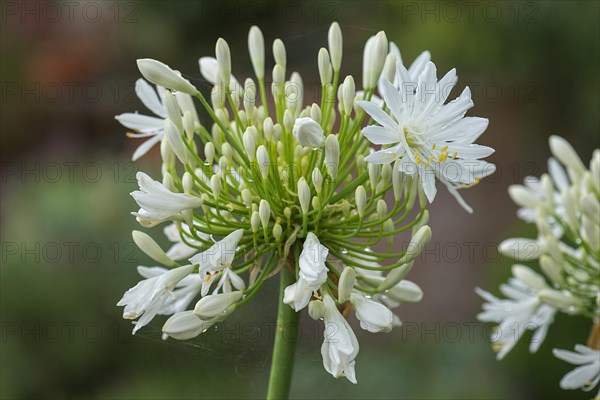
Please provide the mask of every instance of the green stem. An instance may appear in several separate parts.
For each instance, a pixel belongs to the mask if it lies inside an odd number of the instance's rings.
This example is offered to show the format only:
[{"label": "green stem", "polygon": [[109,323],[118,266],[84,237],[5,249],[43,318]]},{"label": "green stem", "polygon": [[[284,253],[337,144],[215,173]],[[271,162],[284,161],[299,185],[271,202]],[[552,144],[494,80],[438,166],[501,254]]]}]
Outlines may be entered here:
[{"label": "green stem", "polygon": [[296,281],[294,276],[285,265],[280,270],[280,291],[278,307],[277,325],[275,332],[275,336],[267,399],[287,399],[289,395],[293,368],[296,344],[299,331],[299,313],[295,311],[289,306],[283,303],[284,289]]}]

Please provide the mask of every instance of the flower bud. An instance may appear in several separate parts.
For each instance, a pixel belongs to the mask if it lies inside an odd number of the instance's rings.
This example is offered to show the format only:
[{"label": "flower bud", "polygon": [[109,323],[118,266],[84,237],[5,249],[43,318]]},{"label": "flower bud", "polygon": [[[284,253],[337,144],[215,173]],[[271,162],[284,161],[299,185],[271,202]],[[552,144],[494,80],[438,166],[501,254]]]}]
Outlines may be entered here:
[{"label": "flower bud", "polygon": [[312,175],[312,182],[318,195],[319,194],[320,194],[322,189],[323,179],[322,175],[319,168],[315,167],[313,170]]},{"label": "flower bud", "polygon": [[251,127],[250,127],[244,132],[243,137],[243,144],[249,159],[251,162],[255,160],[256,148],[255,138],[252,132],[251,131]]},{"label": "flower bud", "polygon": [[396,57],[394,53],[389,53],[386,58],[383,69],[382,74],[382,76],[392,83],[394,82],[396,74],[397,69],[396,68]]},{"label": "flower bud", "polygon": [[364,186],[361,185],[356,188],[355,195],[355,200],[358,214],[361,219],[364,218],[365,211],[366,205],[366,192]]},{"label": "flower bud", "polygon": [[264,120],[263,125],[263,132],[265,136],[266,139],[270,141],[272,139],[274,128],[273,121],[270,116]]},{"label": "flower bud", "polygon": [[258,211],[261,223],[264,229],[268,227],[271,211],[270,205],[266,200],[262,199],[261,200],[259,204],[259,211]]},{"label": "flower bud", "polygon": [[285,46],[282,40],[278,38],[274,40],[272,51],[273,49],[273,54],[275,61],[275,63],[281,65],[281,66],[285,72],[286,66],[286,51]]},{"label": "flower bud", "polygon": [[283,232],[282,226],[278,223],[275,223],[272,232],[273,236],[278,243],[279,241],[280,243]]},{"label": "flower bud", "polygon": [[291,209],[289,207],[285,207],[284,210],[284,215],[288,221],[291,217]]},{"label": "flower bud", "polygon": [[154,260],[164,265],[168,266],[172,266],[176,265],[175,261],[168,257],[162,249],[149,235],[145,233],[140,231],[134,230],[132,234],[133,239],[136,244],[143,252]]},{"label": "flower bud", "polygon": [[320,107],[315,103],[314,102],[311,106],[310,111],[310,118],[319,123],[321,122],[322,114]]},{"label": "flower bud", "polygon": [[540,261],[540,266],[545,275],[554,283],[561,286],[564,284],[564,280],[562,277],[562,273],[560,265],[553,260],[550,256],[544,254],[540,258],[539,263]]},{"label": "flower bud", "polygon": [[212,164],[214,159],[215,153],[215,148],[213,143],[211,142],[207,142],[204,148],[204,152],[207,164]]},{"label": "flower bud", "polygon": [[308,307],[308,312],[310,317],[314,320],[318,320],[323,318],[325,314],[325,307],[324,303],[320,300],[314,300],[309,302]]},{"label": "flower bud", "polygon": [[252,196],[251,192],[247,189],[243,189],[241,192],[241,195],[243,202],[246,206],[247,207],[251,207],[252,203]]},{"label": "flower bud", "polygon": [[524,283],[528,286],[536,291],[543,289],[548,287],[543,277],[532,270],[528,267],[520,264],[516,264],[512,266],[512,270],[513,276]]},{"label": "flower bud", "polygon": [[266,149],[263,144],[257,149],[256,156],[258,166],[261,172],[263,179],[267,179],[269,171],[270,161],[267,150]]},{"label": "flower bud", "polygon": [[564,165],[570,168],[572,168],[575,172],[580,173],[584,171],[585,167],[578,155],[571,145],[563,138],[559,136],[554,135],[549,138],[549,143],[552,154]]},{"label": "flower bud", "polygon": [[256,26],[251,26],[248,37],[248,44],[249,52],[251,60],[255,74],[260,81],[264,78],[264,66],[265,62],[264,43],[264,38],[262,33],[260,29]]},{"label": "flower bud", "polygon": [[356,274],[354,268],[346,266],[342,272],[339,279],[338,286],[338,301],[340,304],[345,302],[349,300],[354,285],[356,280]]},{"label": "flower bud", "polygon": [[431,230],[429,226],[425,225],[417,231],[417,232],[413,237],[408,246],[405,255],[401,258],[401,262],[404,264],[408,263],[414,260],[424,249],[428,244],[431,239],[432,235]]},{"label": "flower bud", "polygon": [[193,312],[196,316],[202,319],[211,319],[216,317],[223,313],[231,306],[242,298],[243,292],[241,291],[232,291],[232,292],[208,295],[202,298],[197,302]]},{"label": "flower bud", "polygon": [[509,238],[500,243],[499,248],[500,253],[504,255],[520,261],[526,261],[536,259],[539,257],[540,251],[540,244],[535,240],[524,238]]},{"label": "flower bud", "polygon": [[303,146],[314,148],[319,148],[324,145],[325,139],[323,130],[318,123],[310,118],[302,118],[296,119],[292,132],[297,141]]},{"label": "flower bud", "polygon": [[384,292],[394,287],[400,283],[407,275],[411,271],[413,266],[413,262],[406,263],[408,264],[403,264],[397,268],[393,269],[385,278],[377,288],[377,291]]},{"label": "flower bud", "polygon": [[388,211],[387,204],[384,199],[379,199],[377,203],[377,213],[380,219],[381,218],[385,218],[386,216]]},{"label": "flower bud", "polygon": [[218,198],[222,189],[222,182],[221,177],[217,174],[216,174],[211,177],[210,182],[212,193],[215,199],[219,199]]},{"label": "flower bud", "polygon": [[576,313],[576,310],[574,308],[580,307],[580,301],[569,293],[565,291],[561,292],[550,288],[546,288],[538,291],[538,296],[541,301],[549,305],[564,311],[568,311],[572,314]]},{"label": "flower bud", "polygon": [[188,151],[183,141],[181,134],[179,130],[176,126],[171,120],[167,118],[164,122],[165,135],[169,143],[171,148],[177,157],[184,165],[189,163],[190,156]]},{"label": "flower bud", "polygon": [[272,93],[275,98],[279,98],[283,92],[284,78],[284,70],[282,66],[277,63],[273,69],[272,76],[273,81],[272,84]]},{"label": "flower bud", "polygon": [[284,112],[284,117],[283,119],[284,123],[284,127],[287,132],[289,132],[292,128],[295,120],[290,109],[286,109]]},{"label": "flower bud", "polygon": [[313,196],[311,202],[312,208],[316,210],[322,209],[321,208],[321,203],[320,199],[317,196]]},{"label": "flower bud", "polygon": [[346,115],[351,115],[354,105],[355,91],[355,84],[354,80],[352,76],[347,76],[344,81],[343,86],[343,99],[344,111]]},{"label": "flower bud", "polygon": [[189,111],[184,112],[183,121],[183,126],[186,136],[188,140],[193,142],[195,127],[194,117],[192,115]]},{"label": "flower bud", "polygon": [[214,324],[214,321],[206,321],[201,319],[191,310],[187,311],[179,312],[171,316],[165,323],[162,329],[163,334],[167,335],[172,338],[178,340],[188,340],[193,338],[204,332]]},{"label": "flower bud", "polygon": [[248,120],[251,120],[254,114],[256,107],[256,99],[257,93],[256,86],[254,82],[251,78],[245,80],[245,85],[243,101],[244,109],[246,112]]},{"label": "flower bud", "polygon": [[371,89],[376,87],[384,65],[388,51],[388,44],[385,32],[381,31],[378,34],[369,38],[365,46],[363,57],[363,87],[366,89]]},{"label": "flower bud", "polygon": [[173,122],[180,132],[183,132],[183,124],[181,115],[181,111],[175,97],[170,90],[163,90],[163,99],[168,118]]},{"label": "flower bud", "polygon": [[329,51],[331,55],[331,63],[333,67],[334,71],[339,71],[341,67],[342,56],[343,50],[343,44],[342,33],[340,28],[337,22],[333,22],[330,27],[328,33],[328,43]]},{"label": "flower bud", "polygon": [[260,222],[260,218],[259,213],[258,211],[253,211],[251,217],[251,228],[253,233],[256,233],[258,230]]},{"label": "flower bud", "polygon": [[307,214],[308,212],[311,196],[310,188],[307,183],[305,179],[301,177],[298,182],[298,197],[299,201],[303,214]]},{"label": "flower bud", "polygon": [[338,140],[336,135],[330,134],[327,138],[325,142],[325,164],[328,172],[333,181],[337,179],[339,167],[340,149]]},{"label": "flower bud", "polygon": [[156,60],[150,59],[138,59],[137,62],[138,67],[143,77],[153,83],[170,89],[184,92],[194,96],[199,91],[187,80],[182,77],[179,73],[173,70],[165,64]]},{"label": "flower bud", "polygon": [[318,54],[318,66],[322,87],[330,84],[332,80],[332,69],[329,56],[327,49],[321,48]]},{"label": "flower bud", "polygon": [[191,194],[192,194],[194,185],[194,180],[192,174],[186,171],[183,175],[182,182],[184,193]]},{"label": "flower bud", "polygon": [[371,189],[373,193],[376,193],[377,184],[379,180],[380,172],[381,169],[379,164],[368,163],[368,167],[367,165]]},{"label": "flower bud", "polygon": [[229,46],[225,40],[220,37],[217,41],[215,49],[219,75],[221,80],[226,87],[229,86],[231,77],[231,58]]},{"label": "flower bud", "polygon": [[423,296],[423,292],[421,288],[416,284],[410,281],[406,280],[401,280],[397,285],[387,291],[386,295],[391,299],[398,302],[405,302],[412,303],[419,302]]}]

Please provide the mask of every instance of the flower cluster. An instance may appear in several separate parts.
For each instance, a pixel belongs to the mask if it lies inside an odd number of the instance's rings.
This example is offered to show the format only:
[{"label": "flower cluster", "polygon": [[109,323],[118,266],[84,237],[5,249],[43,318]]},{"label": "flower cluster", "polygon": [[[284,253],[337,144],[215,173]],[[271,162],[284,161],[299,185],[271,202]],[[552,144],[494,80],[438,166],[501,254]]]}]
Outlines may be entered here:
[{"label": "flower cluster", "polygon": [[[484,118],[463,118],[472,103],[468,88],[454,101],[444,104],[457,79],[454,69],[437,82],[435,66],[426,51],[406,70],[397,48],[382,31],[367,40],[364,53],[363,89],[357,91],[353,76],[340,79],[342,56],[342,34],[338,23],[330,25],[327,48],[319,49],[318,68],[322,89],[321,102],[304,105],[304,81],[297,72],[289,73],[284,43],[278,38],[272,43],[274,65],[269,83],[265,73],[265,41],[259,28],[251,27],[247,44],[256,79],[237,80],[233,75],[231,51],[224,39],[217,40],[215,56],[199,59],[200,72],[212,88],[209,101],[185,76],[156,60],[137,60],[143,78],[135,84],[140,101],[157,116],[128,113],[115,117],[126,127],[136,131],[128,136],[147,139],[134,153],[135,160],[159,143],[162,160],[162,178],[158,182],[142,172],[138,173],[139,190],[131,193],[141,209],[133,214],[146,229],[166,222],[165,235],[174,244],[166,252],[147,234],[135,230],[132,237],[143,252],[165,267],[138,267],[144,280],[126,293],[118,305],[125,306],[124,317],[135,320],[134,334],[156,315],[171,315],[162,328],[164,336],[182,340],[196,337],[250,301],[268,278],[278,274],[291,276],[281,291],[281,303],[297,312],[306,308],[311,317],[325,322],[325,340],[322,347],[324,368],[335,377],[344,376],[356,384],[355,362],[360,346],[346,318],[353,309],[362,329],[372,332],[388,332],[401,321],[389,310],[403,303],[420,302],[423,293],[415,283],[405,279],[418,255],[431,239],[426,205],[435,198],[435,178],[443,182],[468,210],[456,189],[470,186],[494,170],[493,165],[480,160],[494,150],[473,144],[488,125]],[[211,119],[201,122],[193,100],[198,99]],[[385,146],[378,151],[370,148],[371,143]]]},{"label": "flower cluster", "polygon": [[517,264],[512,267],[513,276],[508,283],[501,285],[500,290],[507,298],[500,299],[485,291],[477,289],[478,293],[487,301],[478,317],[482,321],[498,323],[498,329],[493,335],[494,346],[499,360],[508,353],[527,330],[534,330],[529,350],[534,353],[540,347],[557,312],[563,312],[569,315],[580,315],[590,319],[593,325],[587,346],[575,345],[576,353],[554,349],[556,357],[581,366],[563,378],[559,385],[564,389],[582,388],[590,391],[600,380],[600,150],[595,149],[588,170],[571,145],[561,137],[551,136],[549,142],[553,157],[548,160],[548,172],[539,178],[531,177],[526,178],[524,185],[514,185],[509,188],[509,195],[520,208],[517,215],[525,221],[536,224],[538,235],[537,239],[517,238],[508,239],[500,244],[500,252],[520,262],[538,261],[542,274],[536,272],[528,266]]}]

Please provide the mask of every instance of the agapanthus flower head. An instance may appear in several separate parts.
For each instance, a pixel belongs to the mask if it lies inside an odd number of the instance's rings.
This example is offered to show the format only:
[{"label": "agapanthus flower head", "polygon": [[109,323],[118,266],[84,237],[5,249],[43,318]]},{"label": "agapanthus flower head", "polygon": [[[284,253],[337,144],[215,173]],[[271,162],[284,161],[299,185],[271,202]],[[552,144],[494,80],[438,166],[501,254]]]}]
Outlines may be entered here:
[{"label": "agapanthus flower head", "polygon": [[[400,320],[389,310],[402,304],[420,301],[424,294],[417,284],[405,279],[415,259],[431,239],[426,199],[433,200],[431,180],[415,176],[402,162],[408,160],[417,166],[415,150],[425,158],[425,147],[451,159],[454,152],[463,172],[466,168],[465,160],[477,159],[491,153],[491,149],[471,144],[487,126],[487,120],[461,118],[472,103],[466,94],[457,104],[441,106],[445,99],[410,100],[410,109],[393,102],[400,96],[398,83],[381,83],[388,106],[373,106],[377,85],[397,69],[404,84],[407,72],[383,31],[369,39],[365,47],[362,92],[352,76],[340,77],[343,43],[341,29],[335,22],[328,32],[328,48],[322,48],[316,56],[323,97],[308,100],[303,78],[288,65],[285,44],[280,38],[273,41],[273,64],[265,58],[265,40],[258,26],[250,29],[247,45],[255,77],[239,80],[234,77],[241,55],[232,53],[225,39],[218,39],[213,56],[199,58],[200,73],[213,87],[208,100],[191,82],[165,64],[152,60],[138,61],[143,77],[157,85],[157,92],[144,81],[138,81],[138,96],[157,118],[125,113],[117,118],[126,126],[137,131],[134,137],[151,137],[136,153],[136,158],[160,141],[162,161],[162,180],[154,180],[141,171],[137,176],[140,189],[131,193],[141,210],[133,214],[145,228],[168,222],[165,232],[173,245],[165,253],[157,243],[136,232],[145,253],[173,270],[142,270],[154,282],[168,280],[169,286],[145,283],[121,302],[136,312],[127,312],[128,317],[143,315],[136,329],[167,309],[174,313],[164,326],[164,334],[178,340],[194,338],[245,305],[258,293],[265,280],[275,275],[292,276],[282,289],[281,302],[297,311],[308,308],[311,316],[339,327],[334,338],[326,338],[321,351],[325,369],[336,377],[344,376],[356,383],[355,362],[358,352],[358,341],[345,317],[353,309],[363,329],[372,332],[389,332]],[[383,160],[370,144],[391,144],[390,139],[378,140],[377,131],[394,136],[397,155]],[[476,168],[458,182],[447,184],[452,188],[471,184],[489,172],[489,164],[476,160]],[[427,84],[435,82],[434,64],[425,64],[420,75]],[[182,280],[179,287],[170,274],[183,268],[195,278]],[[192,103],[195,97],[211,118],[200,122]],[[385,127],[366,126],[368,117],[363,108]],[[193,309],[186,309],[192,300],[197,300]],[[452,73],[445,81],[456,82]],[[406,114],[387,115],[389,110]]]},{"label": "agapanthus flower head", "polygon": [[507,298],[500,299],[481,289],[476,290],[487,302],[478,316],[479,320],[498,323],[498,331],[491,336],[499,359],[505,356],[527,329],[535,331],[529,350],[533,352],[540,347],[557,312],[562,312],[571,315],[580,315],[590,319],[593,327],[589,345],[593,348],[577,345],[575,353],[559,350],[554,352],[558,358],[582,366],[565,376],[561,382],[563,389],[590,388],[597,384],[600,367],[598,352],[600,348],[600,266],[600,150],[596,149],[587,168],[569,143],[561,137],[551,136],[549,142],[553,157],[548,160],[548,172],[539,178],[527,176],[524,185],[512,185],[509,189],[509,195],[520,208],[517,215],[525,221],[537,226],[537,238],[513,238],[503,241],[499,247],[501,253],[519,261],[538,262],[542,275],[523,265],[513,265],[513,278],[499,288]]}]

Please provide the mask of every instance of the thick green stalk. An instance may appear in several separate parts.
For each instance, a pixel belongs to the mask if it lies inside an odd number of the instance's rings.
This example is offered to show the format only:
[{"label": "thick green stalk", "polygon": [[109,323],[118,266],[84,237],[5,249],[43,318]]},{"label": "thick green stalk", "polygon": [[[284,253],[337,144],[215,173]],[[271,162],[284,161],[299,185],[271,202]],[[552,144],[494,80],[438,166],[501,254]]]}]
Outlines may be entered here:
[{"label": "thick green stalk", "polygon": [[267,399],[288,399],[294,362],[295,351],[299,330],[299,313],[295,311],[289,306],[283,303],[284,289],[296,281],[294,276],[284,265],[280,272],[280,291],[278,307],[278,312],[273,353],[268,390]]}]

